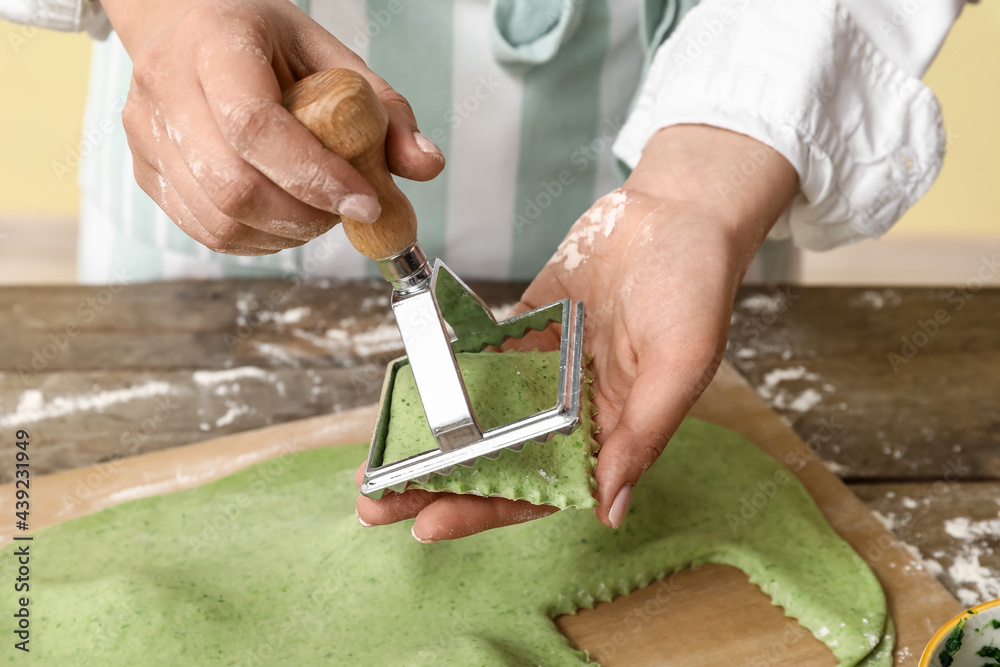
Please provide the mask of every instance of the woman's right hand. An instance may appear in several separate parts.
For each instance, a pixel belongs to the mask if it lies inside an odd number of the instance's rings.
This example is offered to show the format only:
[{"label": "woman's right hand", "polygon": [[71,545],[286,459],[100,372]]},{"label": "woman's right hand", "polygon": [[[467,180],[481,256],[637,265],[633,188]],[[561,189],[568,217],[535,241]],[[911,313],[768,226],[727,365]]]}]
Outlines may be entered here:
[{"label": "woman's right hand", "polygon": [[386,152],[391,172],[413,180],[430,180],[445,167],[442,152],[419,132],[409,103],[366,66],[362,59],[287,0],[261,0],[251,3],[229,0],[106,0],[102,3],[133,62],[133,76],[123,118],[137,182],[186,234],[215,251],[241,255],[261,255],[300,245],[328,231],[343,216],[372,223],[381,213],[373,188],[348,163],[327,149],[280,104],[283,89],[317,71],[338,67],[356,70],[371,83],[390,116]]}]

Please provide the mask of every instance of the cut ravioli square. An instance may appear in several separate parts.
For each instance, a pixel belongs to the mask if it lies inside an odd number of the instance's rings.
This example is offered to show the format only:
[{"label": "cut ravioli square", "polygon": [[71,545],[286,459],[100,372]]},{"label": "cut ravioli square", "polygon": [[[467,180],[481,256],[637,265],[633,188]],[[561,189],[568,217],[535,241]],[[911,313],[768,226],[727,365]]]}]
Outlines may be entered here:
[{"label": "cut ravioli square", "polygon": [[[593,508],[597,503],[592,494],[596,487],[593,471],[596,466],[592,395],[589,378],[584,384],[581,406],[581,422],[570,435],[556,434],[544,442],[528,442],[520,451],[502,450],[496,459],[481,458],[471,467],[457,466],[446,476],[433,474],[427,482],[412,482],[408,488],[501,497],[563,508]],[[461,353],[456,356],[475,415],[484,431],[510,423],[551,408],[556,405],[560,352],[509,352]],[[436,448],[436,442],[428,425],[410,366],[399,368],[395,377],[390,405],[390,417],[383,462],[389,463]]]}]

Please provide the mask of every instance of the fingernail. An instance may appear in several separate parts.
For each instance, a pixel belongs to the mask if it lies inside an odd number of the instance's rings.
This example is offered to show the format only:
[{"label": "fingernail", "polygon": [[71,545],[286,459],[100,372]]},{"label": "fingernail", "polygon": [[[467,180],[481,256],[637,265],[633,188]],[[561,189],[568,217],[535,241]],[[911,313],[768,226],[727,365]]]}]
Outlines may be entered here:
[{"label": "fingernail", "polygon": [[411,528],[411,534],[415,540],[423,544],[428,544],[433,543],[433,541],[422,538],[417,534],[415,528],[415,523]]},{"label": "fingernail", "polygon": [[612,504],[609,514],[609,519],[614,529],[619,528],[623,520],[629,505],[633,488],[631,484],[626,484],[618,492]]},{"label": "fingernail", "polygon": [[338,213],[342,216],[358,222],[371,223],[375,222],[379,217],[381,213],[381,208],[377,200],[373,197],[365,195],[358,195],[349,195],[341,199],[338,206]]},{"label": "fingernail", "polygon": [[355,511],[359,524],[364,527],[369,528],[373,526],[373,524],[370,524],[366,522],[361,518],[359,513],[357,509]]},{"label": "fingernail", "polygon": [[420,132],[414,132],[414,137],[417,144],[421,151],[423,152],[443,159],[443,153],[437,145]]}]

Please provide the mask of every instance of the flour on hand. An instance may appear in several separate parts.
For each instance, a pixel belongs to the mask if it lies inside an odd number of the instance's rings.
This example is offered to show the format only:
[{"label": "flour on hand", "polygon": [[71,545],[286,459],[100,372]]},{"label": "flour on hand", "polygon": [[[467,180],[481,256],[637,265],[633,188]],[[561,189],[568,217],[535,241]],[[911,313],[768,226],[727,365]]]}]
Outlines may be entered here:
[{"label": "flour on hand", "polygon": [[598,234],[609,237],[624,214],[628,201],[626,193],[620,189],[611,192],[600,199],[578,220],[548,263],[560,263],[565,270],[572,272],[585,261]]}]

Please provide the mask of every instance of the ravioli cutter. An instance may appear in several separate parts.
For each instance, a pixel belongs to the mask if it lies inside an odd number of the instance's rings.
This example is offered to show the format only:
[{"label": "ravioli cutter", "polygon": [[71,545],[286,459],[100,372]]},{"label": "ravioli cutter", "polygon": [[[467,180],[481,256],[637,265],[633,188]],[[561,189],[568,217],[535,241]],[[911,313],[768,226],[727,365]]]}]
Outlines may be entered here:
[{"label": "ravioli cutter", "polygon": [[[368,497],[379,499],[386,489],[402,491],[410,481],[425,481],[433,474],[447,475],[455,465],[471,465],[480,457],[496,458],[502,449],[520,449],[527,441],[544,441],[553,433],[570,433],[579,422],[583,371],[583,303],[566,299],[499,322],[481,299],[439,259],[428,259],[416,239],[416,219],[412,206],[393,181],[386,164],[385,149],[388,115],[372,88],[360,74],[343,68],[318,72],[298,82],[286,91],[283,105],[329,149],[351,163],[377,191],[383,214],[373,225],[342,218],[347,237],[358,251],[376,262],[384,278],[392,285],[391,304],[407,355],[389,363],[381,394],[379,416],[372,439],[361,491]],[[552,325],[560,328],[559,380],[552,407],[517,421],[484,431],[476,417],[454,355],[460,352],[477,352],[510,339],[521,339],[531,330],[540,331]],[[409,363],[437,448],[394,462],[383,462],[394,381],[398,370]]]}]

